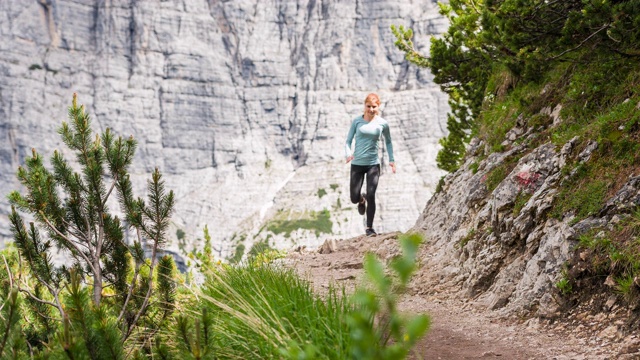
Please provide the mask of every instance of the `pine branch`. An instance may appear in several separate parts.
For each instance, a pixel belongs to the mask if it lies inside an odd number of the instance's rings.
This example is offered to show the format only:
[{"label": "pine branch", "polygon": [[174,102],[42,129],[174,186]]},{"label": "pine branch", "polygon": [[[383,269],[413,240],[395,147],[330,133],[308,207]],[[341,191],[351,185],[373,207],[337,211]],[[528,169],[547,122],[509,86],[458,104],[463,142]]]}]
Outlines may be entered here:
[{"label": "pine branch", "polygon": [[12,288],[9,294],[7,301],[11,301],[9,311],[9,313],[7,317],[6,324],[4,331],[4,335],[2,340],[0,344],[0,355],[2,355],[8,339],[11,329],[15,323],[14,317],[16,316],[18,301],[17,295],[17,291]]},{"label": "pine branch", "polygon": [[593,33],[586,38],[576,46],[570,49],[568,49],[564,51],[557,55],[547,59],[547,61],[551,60],[555,60],[567,53],[574,51],[578,49],[583,46],[586,42],[599,33],[603,30],[609,27],[610,23],[608,23],[603,25],[603,26]]},{"label": "pine branch", "polygon": [[49,305],[55,308],[59,308],[58,305],[52,302],[45,300],[39,298],[32,293],[29,289],[19,286],[18,288],[20,292],[22,292],[26,294],[31,298],[36,301],[43,304]]},{"label": "pine branch", "polygon": [[103,201],[102,202],[101,207],[104,208],[108,199],[110,196],[116,185],[118,176],[117,177],[117,173],[114,177],[113,181]]},{"label": "pine branch", "polygon": [[94,264],[87,257],[85,253],[81,251],[77,245],[63,234],[60,232],[58,230],[55,226],[53,226],[44,214],[45,213],[41,212],[41,215],[46,224],[50,227],[49,228],[56,232],[56,234],[67,241],[67,243],[71,245],[82,257],[91,268],[95,273],[95,271]]},{"label": "pine branch", "polygon": [[139,261],[136,261],[136,265],[134,271],[133,279],[129,285],[129,288],[123,305],[120,313],[117,319],[118,322],[120,322],[126,311],[127,306],[130,299],[132,295],[134,286],[136,284],[139,273],[140,266],[138,262]]},{"label": "pine branch", "polygon": [[135,326],[139,319],[145,311],[148,304],[151,293],[153,289],[153,273],[157,260],[156,258],[158,243],[154,241],[154,246],[152,252],[152,259],[150,267],[150,272],[148,283],[148,288],[143,302],[133,320],[129,326],[129,328],[123,336],[123,342],[128,338]]}]

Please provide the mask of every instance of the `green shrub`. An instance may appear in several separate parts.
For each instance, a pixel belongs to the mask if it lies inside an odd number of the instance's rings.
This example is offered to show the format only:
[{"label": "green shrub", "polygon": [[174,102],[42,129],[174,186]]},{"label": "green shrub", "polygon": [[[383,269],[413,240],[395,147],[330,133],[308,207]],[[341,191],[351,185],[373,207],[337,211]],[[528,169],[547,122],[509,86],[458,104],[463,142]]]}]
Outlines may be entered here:
[{"label": "green shrub", "polygon": [[[10,357],[59,358],[70,354],[79,358],[106,359],[123,359],[126,346],[132,351],[141,351],[164,325],[173,309],[175,283],[173,258],[160,256],[159,251],[165,245],[174,203],[174,193],[166,191],[160,172],[156,168],[147,184],[148,198],[134,197],[128,169],[133,160],[137,144],[133,137],[125,139],[116,136],[108,128],[98,135],[93,132],[89,115],[74,93],[68,112],[69,123],[63,122],[58,132],[73,155],[75,164],[67,160],[61,152],[55,150],[47,167],[43,157],[34,148],[16,174],[22,186],[21,191],[12,191],[7,198],[11,204],[10,227],[18,254],[7,262],[15,265],[14,270],[3,273],[0,280],[11,292],[6,294],[4,306],[12,312],[3,315],[5,323],[0,357],[7,358],[6,341],[16,336],[25,338],[28,352],[14,348]],[[54,247],[66,255],[65,264],[55,264],[51,256]],[[125,244],[125,234],[129,231],[137,235],[131,244]],[[15,306],[21,300],[14,290],[27,295],[22,309]],[[106,205],[114,201],[121,206],[116,214]],[[142,238],[152,254],[147,259],[141,243]],[[19,311],[20,324],[14,322],[15,311]],[[29,223],[25,223],[22,213],[28,214]]]},{"label": "green shrub", "polygon": [[520,191],[517,195],[514,203],[514,207],[512,212],[513,216],[518,216],[520,212],[526,205],[529,200],[532,196],[532,194],[527,191]]},{"label": "green shrub", "polygon": [[468,242],[474,238],[476,234],[476,229],[474,228],[470,228],[467,234],[467,235],[460,239],[458,246],[461,248],[465,247]]},{"label": "green shrub", "polygon": [[485,184],[489,192],[491,192],[505,179],[508,174],[507,170],[507,166],[505,164],[501,164],[493,169],[486,175]]},{"label": "green shrub", "polygon": [[332,234],[332,222],[330,219],[330,212],[326,209],[319,212],[311,212],[309,217],[287,220],[273,220],[268,224],[267,229],[275,234],[279,234],[284,233],[284,236],[288,238],[293,231],[301,229],[310,230],[314,231],[317,237],[321,233]]},{"label": "green shrub", "polygon": [[635,296],[637,292],[636,287],[634,281],[634,277],[633,273],[628,275],[622,276],[615,279],[616,284],[615,288],[622,296],[629,300],[630,300]]},{"label": "green shrub", "polygon": [[573,290],[571,282],[567,278],[563,278],[556,283],[556,287],[563,295],[567,295],[571,293]]},{"label": "green shrub", "polygon": [[345,359],[349,357],[350,331],[343,318],[353,309],[346,296],[330,286],[326,296],[322,297],[314,293],[310,283],[299,278],[294,270],[272,264],[255,266],[245,265],[219,267],[208,272],[201,295],[201,310],[189,312],[178,317],[174,327],[165,341],[168,345],[167,352],[175,358],[267,359],[300,358],[292,356],[302,349],[313,355],[311,359]]},{"label": "green shrub", "polygon": [[469,167],[473,174],[476,174],[478,170],[479,166],[479,164],[476,160],[476,162],[471,163]]},{"label": "green shrub", "polygon": [[426,332],[431,324],[428,315],[421,314],[410,316],[400,313],[397,307],[398,293],[404,291],[409,280],[417,268],[418,264],[416,256],[418,248],[423,241],[421,236],[416,234],[411,234],[400,236],[402,255],[393,259],[390,264],[390,276],[385,272],[385,268],[377,257],[370,253],[365,256],[364,267],[367,278],[372,286],[358,288],[353,297],[357,308],[347,317],[351,328],[352,345],[351,354],[354,359],[372,359],[389,360],[404,359],[415,344]]},{"label": "green shrub", "polygon": [[435,192],[436,194],[441,192],[442,191],[445,184],[445,176],[441,176],[439,180],[436,187]]}]

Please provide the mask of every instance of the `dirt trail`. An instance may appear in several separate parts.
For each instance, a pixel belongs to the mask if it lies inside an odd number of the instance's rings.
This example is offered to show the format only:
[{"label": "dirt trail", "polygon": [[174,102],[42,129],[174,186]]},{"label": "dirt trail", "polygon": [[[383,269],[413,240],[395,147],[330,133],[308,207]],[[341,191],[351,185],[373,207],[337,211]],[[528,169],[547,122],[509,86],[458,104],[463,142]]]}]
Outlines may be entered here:
[{"label": "dirt trail", "polygon": [[[455,297],[453,292],[434,293],[429,291],[430,284],[413,284],[410,293],[404,296],[400,306],[404,311],[429,314],[432,321],[431,329],[416,347],[412,359],[447,360],[476,359],[494,359],[517,360],[525,359],[592,360],[616,359],[614,350],[589,339],[579,338],[580,334],[568,330],[560,331],[556,328],[540,324],[536,318],[523,322],[513,319],[504,319],[489,311],[478,307],[472,302]],[[364,236],[342,241],[335,242],[330,250],[307,251],[299,249],[288,256],[287,262],[296,268],[301,275],[311,281],[317,291],[322,292],[327,289],[330,283],[344,285],[347,290],[352,290],[361,279],[362,273],[362,260],[365,252],[373,251],[382,259],[388,259],[399,253],[396,239],[398,234],[392,233],[369,238]]]}]

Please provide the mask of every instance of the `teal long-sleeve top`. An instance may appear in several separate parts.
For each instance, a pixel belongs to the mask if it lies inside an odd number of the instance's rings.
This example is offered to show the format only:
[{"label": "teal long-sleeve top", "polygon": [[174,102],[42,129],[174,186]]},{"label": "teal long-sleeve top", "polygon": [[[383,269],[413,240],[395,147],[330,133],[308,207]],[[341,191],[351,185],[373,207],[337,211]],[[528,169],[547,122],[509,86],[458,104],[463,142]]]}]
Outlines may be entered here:
[{"label": "teal long-sleeve top", "polygon": [[[353,165],[366,166],[375,165],[381,163],[378,156],[379,146],[379,140],[381,136],[384,136],[389,162],[395,162],[393,153],[393,149],[389,126],[388,122],[379,116],[375,116],[371,121],[366,121],[362,115],[353,120],[347,136],[346,142],[345,155],[348,157],[352,155],[355,156],[351,162]],[[355,144],[353,154],[351,151],[351,146],[355,136]]]}]

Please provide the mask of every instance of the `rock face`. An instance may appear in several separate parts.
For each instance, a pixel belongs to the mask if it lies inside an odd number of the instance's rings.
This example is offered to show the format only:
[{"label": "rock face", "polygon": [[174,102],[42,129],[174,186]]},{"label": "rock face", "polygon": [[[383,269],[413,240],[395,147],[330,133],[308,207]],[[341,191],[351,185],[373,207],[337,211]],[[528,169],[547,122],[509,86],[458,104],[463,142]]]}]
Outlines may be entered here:
[{"label": "rock face", "polygon": [[[442,173],[434,166],[438,139],[445,136],[446,98],[434,84],[428,71],[408,64],[395,46],[390,24],[405,25],[415,29],[417,47],[426,52],[429,36],[444,32],[448,23],[438,15],[435,1],[348,0],[228,1],[47,0],[31,1],[5,0],[0,3],[0,193],[20,188],[14,173],[34,147],[48,158],[55,148],[65,150],[56,132],[75,91],[91,115],[96,131],[108,127],[125,137],[133,135],[140,143],[132,168],[139,197],[143,195],[148,172],[157,166],[165,176],[167,188],[175,190],[177,201],[173,231],[182,230],[192,246],[206,224],[221,255],[233,253],[240,243],[262,239],[282,248],[296,243],[316,247],[328,237],[359,235],[363,230],[362,220],[348,200],[348,166],[344,164],[343,145],[351,119],[358,115],[367,92],[377,91],[383,99],[383,116],[390,122],[399,174],[385,173],[380,180],[378,213],[375,224],[378,231],[406,230],[414,223]],[[7,201],[3,195],[0,201],[0,238],[8,239]]]},{"label": "rock face", "polygon": [[531,148],[521,145],[535,138],[532,128],[524,129],[516,125],[507,135],[503,144],[508,150],[501,153],[492,153],[487,156],[482,143],[475,138],[468,147],[466,162],[459,170],[446,176],[440,191],[434,194],[412,230],[424,233],[428,243],[423,252],[422,271],[419,276],[423,281],[444,289],[454,286],[467,298],[472,298],[487,308],[506,314],[533,315],[544,318],[562,315],[557,311],[562,304],[555,285],[562,277],[563,267],[572,255],[579,235],[595,228],[611,228],[640,204],[640,176],[631,177],[614,196],[610,198],[599,213],[577,222],[573,213],[564,214],[561,219],[548,215],[560,184],[570,179],[576,171],[562,171],[570,158],[581,164],[590,160],[591,154],[599,145],[591,140],[581,152],[576,151],[577,137],[560,147],[547,143]]}]

